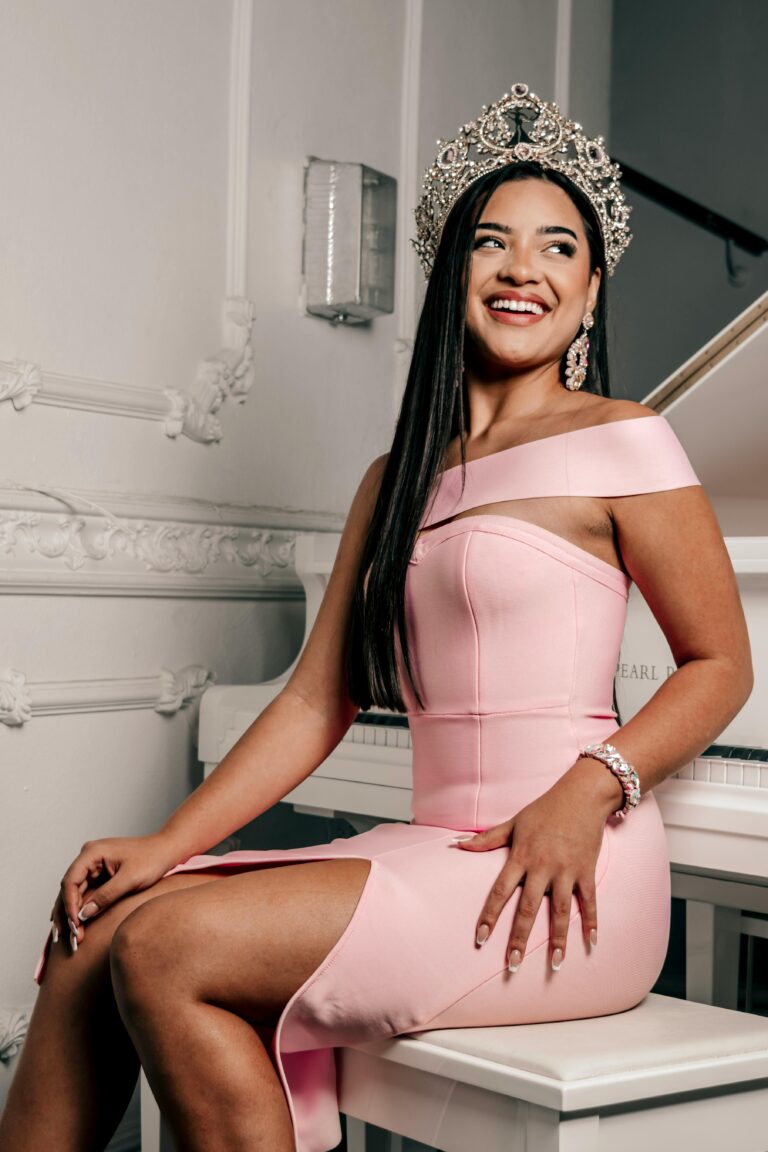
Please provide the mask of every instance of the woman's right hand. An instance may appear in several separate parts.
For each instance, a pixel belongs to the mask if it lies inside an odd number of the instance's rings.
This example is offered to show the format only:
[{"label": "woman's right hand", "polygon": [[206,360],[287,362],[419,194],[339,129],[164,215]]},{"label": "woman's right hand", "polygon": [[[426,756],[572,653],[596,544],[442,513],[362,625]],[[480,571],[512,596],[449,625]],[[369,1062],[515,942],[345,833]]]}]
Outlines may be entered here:
[{"label": "woman's right hand", "polygon": [[162,833],[139,837],[117,837],[86,842],[62,878],[59,893],[50,915],[55,930],[62,937],[67,933],[73,952],[83,937],[83,923],[94,918],[129,893],[148,889],[179,861]]}]

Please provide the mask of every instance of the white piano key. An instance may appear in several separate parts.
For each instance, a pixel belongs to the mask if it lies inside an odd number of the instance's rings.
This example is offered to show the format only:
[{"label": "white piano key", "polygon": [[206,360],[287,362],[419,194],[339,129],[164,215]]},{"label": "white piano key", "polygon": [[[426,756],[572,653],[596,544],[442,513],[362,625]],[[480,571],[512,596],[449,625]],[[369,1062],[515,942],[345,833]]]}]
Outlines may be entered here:
[{"label": "white piano key", "polygon": [[760,782],[759,786],[762,788],[768,789],[768,764],[761,765],[759,770],[760,778]]},{"label": "white piano key", "polygon": [[681,779],[693,779],[694,767],[692,763],[683,767],[676,775]]},{"label": "white piano key", "polygon": [[759,773],[759,765],[748,762],[745,762],[743,768],[743,782],[745,786],[758,788],[759,784],[760,775]]},{"label": "white piano key", "polygon": [[725,762],[722,760],[713,760],[710,761],[710,776],[709,778],[712,783],[717,783],[724,784],[726,780],[726,773]]},{"label": "white piano key", "polygon": [[702,758],[694,760],[693,771],[693,779],[703,781],[709,781],[709,761]]},{"label": "white piano key", "polygon": [[742,773],[743,763],[740,761],[727,761],[726,774],[726,783],[740,786],[743,782],[743,771]]}]

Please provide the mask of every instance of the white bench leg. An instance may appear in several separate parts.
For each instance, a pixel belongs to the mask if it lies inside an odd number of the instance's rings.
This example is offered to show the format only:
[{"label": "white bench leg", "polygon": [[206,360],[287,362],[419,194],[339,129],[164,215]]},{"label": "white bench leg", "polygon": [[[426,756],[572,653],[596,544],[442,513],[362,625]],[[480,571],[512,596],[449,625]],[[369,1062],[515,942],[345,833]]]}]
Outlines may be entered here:
[{"label": "white bench leg", "polygon": [[741,912],[737,909],[722,907],[694,900],[686,900],[686,999],[736,1010],[738,1002],[738,989]]},{"label": "white bench leg", "polygon": [[600,1119],[598,1115],[592,1115],[561,1119],[557,1112],[532,1104],[528,1104],[525,1119],[525,1138],[524,1147],[539,1152],[597,1152],[598,1144]]}]

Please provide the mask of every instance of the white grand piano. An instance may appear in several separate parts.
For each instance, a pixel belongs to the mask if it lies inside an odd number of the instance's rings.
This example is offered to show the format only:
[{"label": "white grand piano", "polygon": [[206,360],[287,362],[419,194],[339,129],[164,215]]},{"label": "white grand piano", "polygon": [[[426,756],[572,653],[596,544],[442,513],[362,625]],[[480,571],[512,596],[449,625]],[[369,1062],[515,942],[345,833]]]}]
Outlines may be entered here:
[{"label": "white grand piano", "polygon": [[[768,395],[763,370],[768,358],[768,293],[648,396],[645,403],[664,414],[679,437],[715,507],[738,578],[751,634],[756,672],[755,690],[745,708],[705,754],[656,788],[668,836],[673,895],[686,900],[686,997],[727,1007],[737,1007],[740,940],[747,936],[749,965],[755,936],[768,937],[768,563]],[[300,812],[346,818],[359,833],[385,820],[411,820],[411,742],[406,717],[374,709],[360,716],[331,755],[283,800]],[[634,585],[617,676],[617,693],[622,722],[633,715],[674,667],[668,645]],[[285,683],[297,661],[279,677],[255,686],[210,686],[201,700],[199,754],[209,773]],[[338,533],[311,532],[296,537],[295,567],[306,593],[305,642],[319,607],[340,538]]]}]

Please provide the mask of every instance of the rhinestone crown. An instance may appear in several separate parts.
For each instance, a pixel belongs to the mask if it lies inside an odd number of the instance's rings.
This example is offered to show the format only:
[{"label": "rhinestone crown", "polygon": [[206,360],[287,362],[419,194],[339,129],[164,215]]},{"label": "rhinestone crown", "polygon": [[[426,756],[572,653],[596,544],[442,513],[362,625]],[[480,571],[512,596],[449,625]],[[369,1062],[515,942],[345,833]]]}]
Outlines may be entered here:
[{"label": "rhinestone crown", "polygon": [[583,133],[581,125],[562,116],[556,104],[542,101],[524,83],[517,83],[497,101],[483,108],[480,118],[463,126],[453,142],[436,141],[440,150],[435,161],[425,172],[421,197],[415,210],[417,237],[410,241],[418,255],[427,279],[431,272],[443,227],[452,207],[468,186],[490,171],[515,162],[532,161],[565,174],[586,196],[597,214],[605,249],[607,272],[612,275],[618,261],[632,237],[627,224],[631,209],[626,203],[620,184],[620,167],[607,156],[602,135],[590,140]]}]

